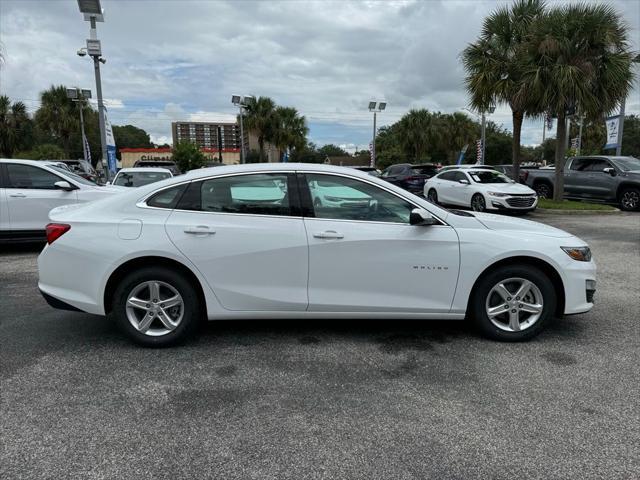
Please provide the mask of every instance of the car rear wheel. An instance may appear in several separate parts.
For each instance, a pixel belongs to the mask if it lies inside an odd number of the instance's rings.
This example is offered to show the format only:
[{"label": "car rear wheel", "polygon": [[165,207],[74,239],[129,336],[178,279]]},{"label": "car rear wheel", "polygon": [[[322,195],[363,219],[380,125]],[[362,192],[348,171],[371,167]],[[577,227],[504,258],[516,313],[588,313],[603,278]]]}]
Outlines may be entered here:
[{"label": "car rear wheel", "polygon": [[538,197],[548,199],[552,198],[553,194],[553,189],[551,185],[545,182],[539,182],[534,185],[534,189]]},{"label": "car rear wheel", "polygon": [[481,279],[473,294],[471,302],[471,311],[475,324],[484,335],[495,340],[508,341],[521,341],[530,339],[539,333],[554,315],[557,299],[552,283],[548,276],[538,269],[531,266],[506,266],[494,270]]},{"label": "car rear wheel", "polygon": [[438,197],[437,193],[435,189],[431,188],[428,192],[427,197],[428,200],[432,203],[437,205],[438,203]]},{"label": "car rear wheel", "polygon": [[113,298],[112,310],[119,327],[136,343],[146,346],[168,346],[184,340],[193,333],[201,318],[202,306],[197,293],[188,280],[179,274],[161,267],[148,267],[133,272],[126,276],[115,291]]},{"label": "car rear wheel", "polygon": [[620,208],[625,211],[635,211],[640,209],[640,189],[634,188],[624,188],[620,195]]},{"label": "car rear wheel", "polygon": [[473,211],[482,212],[486,211],[486,205],[484,197],[482,194],[478,193],[474,194],[471,200],[471,207]]}]

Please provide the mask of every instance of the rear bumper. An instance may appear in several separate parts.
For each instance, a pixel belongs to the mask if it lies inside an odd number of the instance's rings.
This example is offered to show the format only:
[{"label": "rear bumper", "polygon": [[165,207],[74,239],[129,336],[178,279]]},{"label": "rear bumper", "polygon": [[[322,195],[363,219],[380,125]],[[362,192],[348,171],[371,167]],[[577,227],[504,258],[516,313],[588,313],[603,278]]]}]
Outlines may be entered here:
[{"label": "rear bumper", "polygon": [[41,294],[45,300],[51,307],[62,310],[82,312],[84,311],[76,307],[54,297],[46,293],[40,289]]}]

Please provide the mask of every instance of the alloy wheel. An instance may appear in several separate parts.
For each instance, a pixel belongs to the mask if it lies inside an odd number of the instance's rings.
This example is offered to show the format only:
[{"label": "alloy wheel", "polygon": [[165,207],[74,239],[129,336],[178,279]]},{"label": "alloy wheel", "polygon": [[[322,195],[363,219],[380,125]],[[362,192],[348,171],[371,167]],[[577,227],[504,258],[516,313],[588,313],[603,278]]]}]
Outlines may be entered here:
[{"label": "alloy wheel", "polygon": [[494,285],[487,296],[485,307],[488,317],[492,324],[503,331],[512,332],[518,332],[528,329],[538,321],[542,315],[544,303],[541,291],[531,280],[516,277],[503,280]]},{"label": "alloy wheel", "polygon": [[163,336],[173,331],[178,327],[184,316],[184,300],[178,291],[168,283],[153,280],[144,282],[133,288],[127,297],[126,306],[126,312],[127,318],[133,327],[139,332],[149,336]]},{"label": "alloy wheel", "polygon": [[427,197],[430,202],[436,204],[438,203],[437,193],[435,190],[431,189],[432,190],[429,190]]},{"label": "alloy wheel", "polygon": [[551,197],[551,191],[548,185],[542,183],[537,185],[536,184],[535,190],[539,198],[543,198],[546,199]]},{"label": "alloy wheel", "polygon": [[486,207],[485,201],[483,196],[481,195],[475,194],[477,195],[474,195],[471,201],[471,207],[473,211],[481,212],[485,211]]},{"label": "alloy wheel", "polygon": [[637,209],[640,204],[640,193],[635,190],[628,190],[623,193],[621,199],[621,203],[623,208],[627,210],[633,210]]}]

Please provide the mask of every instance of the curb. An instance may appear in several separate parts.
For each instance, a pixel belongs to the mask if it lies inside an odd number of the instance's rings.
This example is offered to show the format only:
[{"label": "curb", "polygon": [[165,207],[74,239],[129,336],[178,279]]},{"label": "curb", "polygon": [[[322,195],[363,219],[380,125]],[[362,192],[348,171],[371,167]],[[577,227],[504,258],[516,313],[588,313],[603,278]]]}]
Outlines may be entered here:
[{"label": "curb", "polygon": [[554,215],[598,215],[605,214],[603,215],[617,214],[622,212],[618,209],[612,210],[577,210],[555,209],[550,209],[542,208],[538,207],[534,213],[534,214],[538,213]]}]

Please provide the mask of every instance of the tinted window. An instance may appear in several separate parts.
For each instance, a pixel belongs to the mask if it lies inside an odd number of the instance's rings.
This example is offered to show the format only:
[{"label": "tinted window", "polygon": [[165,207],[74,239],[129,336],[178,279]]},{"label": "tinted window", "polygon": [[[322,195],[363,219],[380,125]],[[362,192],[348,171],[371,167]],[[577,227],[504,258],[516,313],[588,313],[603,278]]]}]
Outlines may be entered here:
[{"label": "tinted window", "polygon": [[465,173],[458,171],[454,172],[453,173],[454,177],[453,178],[454,181],[459,182],[460,180],[464,180],[469,181],[468,177],[465,174]]},{"label": "tinted window", "polygon": [[634,157],[616,157],[613,161],[618,167],[624,171],[629,171],[640,170],[640,160]]},{"label": "tinted window", "polygon": [[385,222],[402,223],[408,224],[411,211],[414,207],[409,203],[394,195],[378,187],[362,181],[350,178],[318,174],[307,174],[306,177],[314,207],[315,217],[329,219],[356,220]]},{"label": "tinted window", "polygon": [[431,166],[414,166],[416,167],[411,167],[412,174],[419,175],[426,175],[431,176],[435,175],[436,171],[436,168]]},{"label": "tinted window", "polygon": [[159,208],[164,208],[173,209],[176,205],[186,187],[186,184],[181,185],[163,190],[152,196],[146,203],[149,206]]},{"label": "tinted window", "polygon": [[205,211],[210,212],[291,216],[291,207],[288,192],[288,174],[251,174],[216,178],[197,182],[192,182],[179,204],[179,209]]},{"label": "tinted window", "polygon": [[9,188],[34,189],[55,189],[55,183],[63,179],[54,174],[43,169],[29,165],[7,164],[7,168]]},{"label": "tinted window", "polygon": [[451,181],[455,181],[457,172],[450,171],[446,171],[446,172],[440,174],[437,178],[443,180]]},{"label": "tinted window", "polygon": [[167,172],[119,172],[114,182],[115,185],[131,187],[138,187],[159,181],[171,177],[171,175]]},{"label": "tinted window", "polygon": [[603,159],[593,159],[590,166],[589,170],[591,171],[598,172],[603,172],[604,167],[605,168],[610,168],[611,164],[607,161]]},{"label": "tinted window", "polygon": [[589,171],[592,160],[590,159],[574,159],[571,164],[570,170],[579,171]]},{"label": "tinted window", "polygon": [[472,180],[476,183],[488,184],[492,184],[511,183],[511,180],[503,174],[499,172],[492,170],[488,170],[484,171],[474,171],[469,174]]}]

